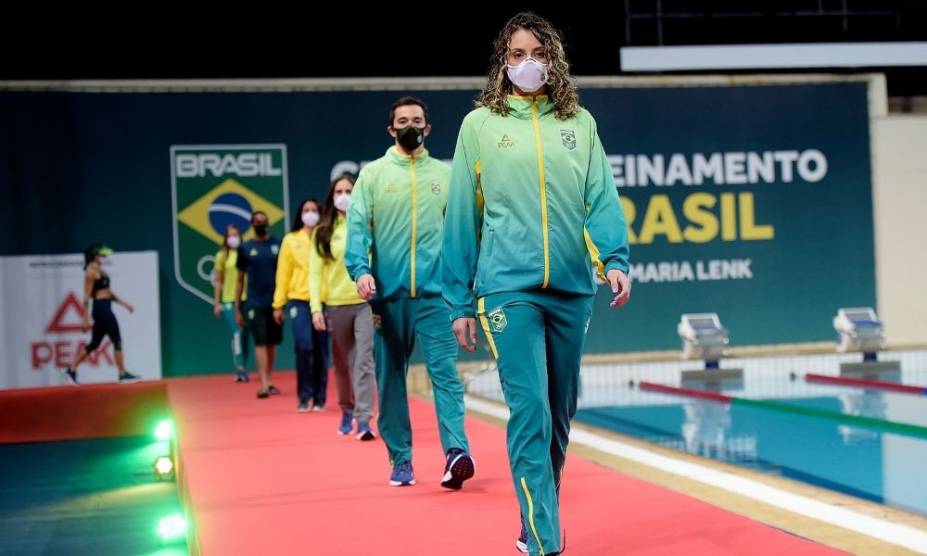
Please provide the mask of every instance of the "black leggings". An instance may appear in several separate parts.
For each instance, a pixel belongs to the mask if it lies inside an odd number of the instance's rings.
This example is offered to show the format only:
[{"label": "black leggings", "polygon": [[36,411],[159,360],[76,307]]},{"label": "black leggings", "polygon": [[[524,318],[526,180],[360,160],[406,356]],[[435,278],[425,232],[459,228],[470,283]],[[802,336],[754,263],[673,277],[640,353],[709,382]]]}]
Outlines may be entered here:
[{"label": "black leggings", "polygon": [[113,344],[114,351],[121,352],[122,348],[121,337],[118,323],[111,307],[112,303],[112,299],[95,299],[93,303],[92,316],[93,320],[92,337],[91,342],[85,348],[88,354],[99,348],[104,337],[108,336]]}]

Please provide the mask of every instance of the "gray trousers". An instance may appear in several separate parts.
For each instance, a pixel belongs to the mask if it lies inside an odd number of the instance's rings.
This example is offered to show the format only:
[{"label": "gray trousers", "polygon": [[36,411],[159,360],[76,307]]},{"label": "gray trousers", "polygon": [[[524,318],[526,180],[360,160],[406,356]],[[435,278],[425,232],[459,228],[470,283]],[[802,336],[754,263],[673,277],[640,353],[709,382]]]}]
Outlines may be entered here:
[{"label": "gray trousers", "polygon": [[332,340],[332,346],[339,405],[343,411],[353,411],[354,417],[360,422],[367,422],[373,417],[376,382],[373,357],[373,325],[371,307],[366,303],[341,306],[327,306],[325,310],[327,324]]}]

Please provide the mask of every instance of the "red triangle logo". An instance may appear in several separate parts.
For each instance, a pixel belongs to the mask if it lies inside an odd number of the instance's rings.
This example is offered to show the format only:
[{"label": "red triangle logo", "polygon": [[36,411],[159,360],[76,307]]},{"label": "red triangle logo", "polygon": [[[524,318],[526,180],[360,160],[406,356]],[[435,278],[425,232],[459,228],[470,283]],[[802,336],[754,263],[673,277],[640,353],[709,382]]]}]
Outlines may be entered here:
[{"label": "red triangle logo", "polygon": [[58,308],[47,327],[46,332],[50,334],[53,333],[62,333],[83,332],[83,323],[85,316],[85,311],[74,292],[70,292],[66,298]]}]

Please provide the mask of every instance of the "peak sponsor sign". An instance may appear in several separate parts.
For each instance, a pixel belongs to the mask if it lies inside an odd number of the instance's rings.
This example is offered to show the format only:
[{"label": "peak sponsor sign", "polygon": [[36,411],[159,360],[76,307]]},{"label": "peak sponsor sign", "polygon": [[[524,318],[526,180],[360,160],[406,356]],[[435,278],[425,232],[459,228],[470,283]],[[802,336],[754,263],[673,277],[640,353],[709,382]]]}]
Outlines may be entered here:
[{"label": "peak sponsor sign", "polygon": [[[66,383],[61,372],[90,341],[91,331],[84,326],[86,313],[83,303],[84,265],[83,255],[56,255],[48,256],[0,257],[3,282],[0,291],[0,336],[3,346],[0,362],[0,389],[48,386]],[[114,303],[113,310],[119,323],[127,369],[149,380],[161,377],[160,316],[157,254],[153,252],[116,253],[104,260],[104,271],[110,276],[112,291],[135,307],[132,315]],[[81,383],[115,382],[117,377],[113,344],[107,337],[101,345],[78,369]]]}]

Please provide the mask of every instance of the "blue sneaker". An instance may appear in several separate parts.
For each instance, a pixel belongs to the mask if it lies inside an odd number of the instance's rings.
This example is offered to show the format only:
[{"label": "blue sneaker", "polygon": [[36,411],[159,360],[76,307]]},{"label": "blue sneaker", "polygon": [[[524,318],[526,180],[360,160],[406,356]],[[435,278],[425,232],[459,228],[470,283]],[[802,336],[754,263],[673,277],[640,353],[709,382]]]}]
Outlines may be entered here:
[{"label": "blue sneaker", "polygon": [[365,421],[359,421],[358,424],[356,436],[355,436],[357,440],[364,441],[370,441],[375,439],[376,437],[369,424],[369,422]]},{"label": "blue sneaker", "polygon": [[410,462],[404,462],[394,466],[390,479],[390,486],[403,486],[414,485],[416,482],[413,473],[413,468]]},{"label": "blue sneaker", "polygon": [[473,477],[475,472],[475,467],[472,457],[464,451],[458,448],[454,448],[448,451],[444,475],[441,482],[441,486],[453,490],[459,490],[462,486],[463,482]]},{"label": "blue sneaker", "polygon": [[344,436],[350,434],[352,431],[352,426],[353,416],[352,412],[344,411],[342,413],[342,417],[340,426],[338,430],[338,434]]}]

